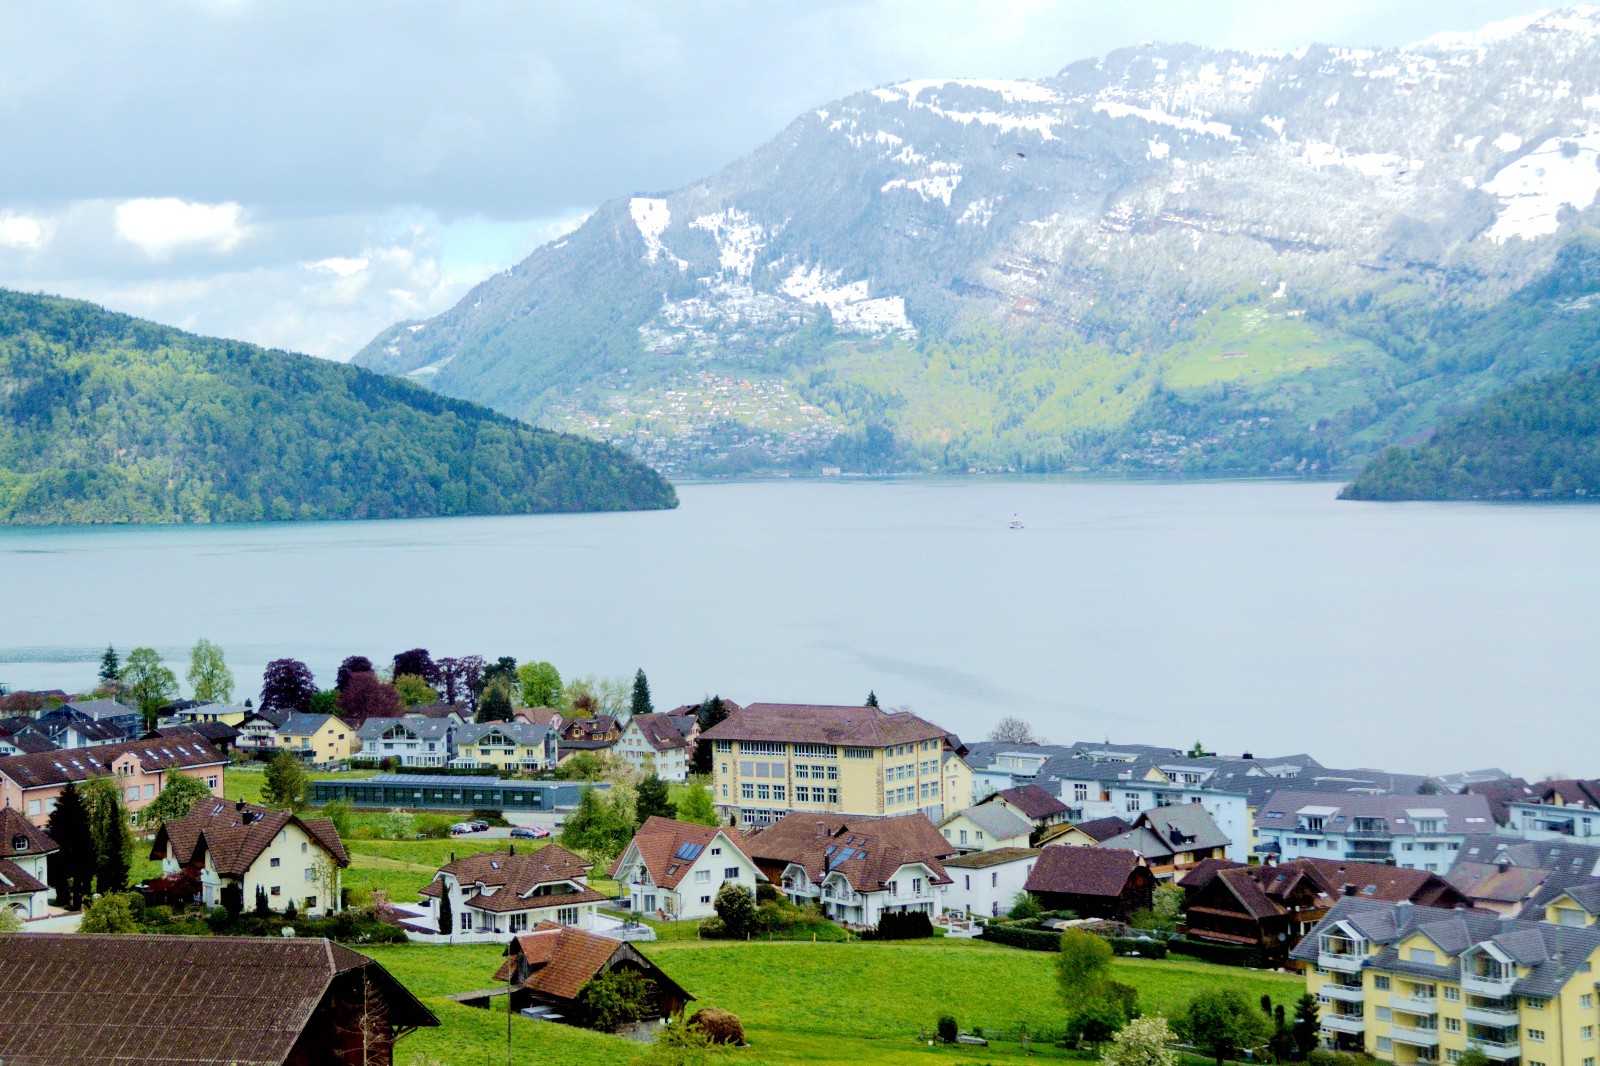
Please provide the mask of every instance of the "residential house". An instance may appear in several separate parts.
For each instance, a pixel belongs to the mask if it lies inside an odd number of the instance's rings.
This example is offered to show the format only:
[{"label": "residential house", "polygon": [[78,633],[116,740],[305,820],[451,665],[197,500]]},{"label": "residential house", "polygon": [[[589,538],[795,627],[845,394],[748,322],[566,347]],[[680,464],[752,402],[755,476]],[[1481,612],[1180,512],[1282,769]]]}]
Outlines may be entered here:
[{"label": "residential house", "polygon": [[698,721],[695,717],[661,713],[632,716],[612,749],[613,754],[643,772],[652,771],[664,780],[679,782],[687,780],[690,757],[699,735]]},{"label": "residential house", "polygon": [[1518,799],[1508,803],[1508,824],[1511,829],[1530,839],[1572,838],[1581,840],[1600,839],[1600,780],[1565,779],[1540,782],[1531,786],[1535,797]]},{"label": "residential house", "polygon": [[36,726],[58,750],[75,750],[114,744],[129,738],[121,729],[107,722],[101,722],[74,717],[39,720]]},{"label": "residential house", "polygon": [[996,805],[1029,822],[1034,839],[1044,836],[1054,827],[1068,823],[1068,807],[1057,797],[1034,783],[1000,790],[984,798],[980,805],[987,806]]},{"label": "residential house", "polygon": [[622,725],[617,717],[603,714],[580,718],[568,718],[563,720],[559,740],[564,748],[567,742],[599,743],[607,748],[621,738]]},{"label": "residential house", "polygon": [[1142,857],[1133,851],[1100,847],[1053,847],[1042,849],[1024,885],[1025,890],[1035,897],[1045,910],[1070,910],[1085,918],[1105,918],[1126,921],[1134,912],[1151,908],[1156,880]]},{"label": "residential house", "polygon": [[199,736],[221,753],[226,754],[236,746],[240,735],[237,728],[219,721],[203,721],[196,723],[187,723],[162,727],[145,734],[145,739],[158,738],[171,738]]},{"label": "residential house", "polygon": [[962,854],[1000,849],[1025,849],[1029,847],[1033,825],[1006,805],[987,802],[958,812],[939,824],[940,833]]},{"label": "residential house", "polygon": [[1594,968],[1600,960],[1600,929],[1518,920],[1474,910],[1446,910],[1350,897],[1341,899],[1290,954],[1304,965],[1308,992],[1318,998],[1324,1044],[1394,1063],[1458,1062],[1474,1047],[1495,1062],[1547,1066],[1578,1066],[1600,1054]]},{"label": "residential house", "polygon": [[639,973],[650,989],[649,1005],[640,1022],[650,1025],[681,1014],[694,998],[631,944],[552,922],[540,922],[528,932],[515,936],[505,949],[505,961],[492,978],[496,984],[510,986],[510,1009],[538,1019],[582,1025],[588,1020],[579,996],[584,986],[600,974],[615,972]]},{"label": "residential house", "polygon": [[160,860],[167,875],[186,868],[198,873],[204,905],[211,907],[223,906],[223,892],[228,885],[238,889],[240,906],[253,907],[258,897],[264,897],[270,910],[281,912],[293,906],[300,915],[319,916],[341,910],[342,869],[349,867],[349,856],[333,822],[324,818],[303,818],[289,811],[266,808],[240,801],[210,798],[199,801],[188,816],[164,823],[152,842],[150,858]]},{"label": "residential house", "polygon": [[0,758],[0,807],[10,807],[22,813],[31,823],[42,827],[55,807],[56,799],[67,783],[80,783],[92,777],[113,775],[135,823],[139,811],[159,794],[169,772],[176,769],[200,779],[217,797],[222,795],[227,758],[198,736],[191,738],[151,738],[73,751],[54,751]]},{"label": "residential house", "polygon": [[947,731],[908,712],[887,712],[874,707],[753,704],[736,710],[701,736],[700,743],[713,743],[714,797],[722,817],[736,819],[741,826],[768,825],[791,813],[857,817],[920,813],[931,821],[942,820],[946,805],[947,751],[960,755],[959,741]]},{"label": "residential house", "polygon": [[376,962],[339,944],[319,938],[255,938],[29,933],[0,935],[0,1017],[0,1061],[22,1064],[71,1063],[77,1066],[119,1066],[135,1062],[190,1066],[225,1063],[295,1066],[342,1063],[392,1066],[394,1043],[415,1028],[438,1026],[437,1018]]},{"label": "residential house", "polygon": [[757,883],[768,879],[745,852],[738,836],[724,829],[652,816],[641,826],[611,870],[611,876],[621,886],[633,913],[673,920],[706,918],[715,914],[714,898],[725,883],[742,885],[754,895]]},{"label": "residential house", "polygon": [[974,915],[998,916],[1008,913],[1018,894],[1022,892],[1040,854],[1040,849],[1010,846],[986,851],[963,854],[943,860],[944,867],[951,880],[944,893],[944,910]]},{"label": "residential house", "polygon": [[1196,802],[1155,808],[1141,813],[1128,831],[1108,839],[1098,846],[1131,850],[1143,855],[1157,880],[1167,881],[1180,878],[1197,863],[1205,859],[1224,858],[1230,841],[1202,806]]},{"label": "residential house", "polygon": [[335,715],[292,712],[277,729],[275,736],[276,747],[280,750],[288,750],[304,761],[321,766],[342,764],[361,748],[354,729]]},{"label": "residential house", "polygon": [[58,750],[57,745],[42,732],[36,729],[34,720],[25,718],[0,719],[0,757]]},{"label": "residential house", "polygon": [[1442,908],[1471,905],[1463,894],[1435,873],[1398,867],[1322,859],[1296,859],[1277,865],[1248,866],[1215,859],[1198,864],[1179,884],[1185,891],[1185,923],[1179,930],[1192,939],[1255,947],[1268,967],[1285,967],[1289,953],[1337,901],[1348,896]]},{"label": "residential house", "polygon": [[1552,900],[1568,889],[1584,886],[1600,879],[1600,846],[1575,842],[1566,838],[1527,840],[1496,834],[1477,834],[1466,837],[1446,878],[1471,899],[1476,906],[1517,917],[1537,920],[1543,916]]},{"label": "residential house", "polygon": [[513,721],[466,724],[456,730],[456,754],[449,765],[460,768],[493,768],[504,771],[532,771],[541,770],[557,764],[557,736],[550,728]]},{"label": "residential house", "polygon": [[[499,940],[508,934],[527,932],[544,921],[579,928],[593,928],[595,908],[610,899],[588,886],[587,878],[593,864],[555,844],[527,852],[503,851],[476,853],[444,865],[420,894],[428,909],[426,916],[406,923],[407,932],[471,941]],[[440,934],[441,899],[449,899],[449,915],[453,917],[453,933]]]},{"label": "residential house", "polygon": [[743,848],[767,877],[797,903],[817,903],[828,918],[851,925],[876,926],[884,913],[920,911],[934,917],[943,912],[943,890],[951,881],[941,862],[956,851],[921,813],[879,818],[861,818],[825,813],[795,812],[746,836]]},{"label": "residential house", "polygon": [[237,727],[254,712],[250,706],[215,703],[199,703],[177,710],[173,716],[181,721],[190,724],[217,722],[230,726]]},{"label": "residential house", "polygon": [[1540,796],[1531,785],[1522,778],[1502,777],[1494,779],[1468,782],[1455,791],[1465,794],[1481,795],[1488,799],[1493,817],[1497,826],[1508,826],[1510,822],[1510,804],[1514,802],[1538,802]]},{"label": "residential house", "polygon": [[1600,881],[1592,881],[1587,883],[1563,889],[1550,900],[1541,920],[1564,926],[1591,927],[1600,924]]},{"label": "residential house", "polygon": [[1133,828],[1131,823],[1117,816],[1108,816],[1103,818],[1093,819],[1074,824],[1064,823],[1055,827],[1041,838],[1041,845],[1084,846],[1096,846],[1108,840],[1126,833]]},{"label": "residential house", "polygon": [[106,726],[120,734],[120,739],[130,739],[138,736],[145,728],[144,716],[137,710],[110,699],[88,699],[71,701],[41,713],[38,720],[42,723],[72,720]]},{"label": "residential house", "polygon": [[45,916],[51,895],[48,883],[48,856],[58,850],[54,841],[15,810],[10,808],[0,808],[0,911],[7,911],[23,921]]},{"label": "residential house", "polygon": [[376,764],[394,758],[401,767],[445,767],[455,755],[457,724],[446,718],[408,717],[376,717],[365,719],[355,733],[361,744],[360,758]]},{"label": "residential house", "polygon": [[240,735],[236,745],[242,752],[272,752],[278,748],[277,733],[293,712],[285,710],[272,709],[258,711],[244,719],[238,727]]},{"label": "residential house", "polygon": [[1283,791],[1266,800],[1256,816],[1259,854],[1284,860],[1303,857],[1384,863],[1442,873],[1450,869],[1466,835],[1492,831],[1494,823],[1487,798],[1476,795],[1379,795]]}]

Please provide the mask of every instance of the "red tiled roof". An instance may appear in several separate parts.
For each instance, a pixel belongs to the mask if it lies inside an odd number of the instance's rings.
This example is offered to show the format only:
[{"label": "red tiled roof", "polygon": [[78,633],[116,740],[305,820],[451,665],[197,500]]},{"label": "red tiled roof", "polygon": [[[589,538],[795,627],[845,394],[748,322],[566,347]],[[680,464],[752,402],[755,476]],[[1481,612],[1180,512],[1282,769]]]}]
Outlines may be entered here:
[{"label": "red tiled roof", "polygon": [[1067,806],[1056,797],[1037,785],[1029,784],[996,792],[990,799],[997,797],[1004,800],[1016,808],[1026,817],[1035,821],[1045,818],[1065,814],[1068,810]]},{"label": "red tiled roof", "polygon": [[[685,844],[699,845],[701,849],[707,848],[720,835],[731,844],[736,851],[748,858],[739,838],[719,827],[694,824],[651,815],[638,830],[629,845],[613,864],[609,875],[617,880],[625,865],[643,861],[650,874],[651,880],[659,887],[672,890],[686,877],[698,858],[685,860],[676,856]],[[630,856],[638,856],[630,862]]]},{"label": "red tiled roof", "polygon": [[19,856],[46,854],[58,850],[58,845],[41,829],[34,826],[18,811],[12,808],[0,808],[0,858],[13,858]]},{"label": "red tiled roof", "polygon": [[49,888],[9,859],[0,859],[0,897],[11,895],[45,891]]},{"label": "red tiled roof", "polygon": [[520,971],[528,971],[518,985],[542,996],[570,1001],[576,1000],[584,984],[610,965],[619,955],[640,966],[649,980],[678,993],[685,1001],[694,999],[630,944],[551,922],[540,922],[531,932],[515,937],[506,949],[506,960],[493,976],[499,982],[509,981]]},{"label": "red tiled roof", "polygon": [[127,754],[134,755],[145,772],[175,768],[190,769],[203,766],[223,765],[228,760],[197,734],[193,739],[177,738],[152,738],[78,749],[53,751],[0,758],[0,772],[23,789],[53,786],[114,773],[113,762]]},{"label": "red tiled roof", "polygon": [[1132,824],[1115,815],[1079,822],[1073,828],[1099,842],[1103,842],[1126,832],[1132,828]]},{"label": "red tiled roof", "polygon": [[657,751],[664,751],[680,749],[687,746],[687,739],[669,714],[647,714],[634,716],[630,723],[630,727],[636,727],[650,746]]},{"label": "red tiled roof", "polygon": [[198,801],[189,816],[164,824],[152,844],[151,858],[164,858],[169,844],[180,866],[200,862],[209,853],[212,866],[224,877],[241,878],[284,828],[291,824],[297,825],[327,850],[339,867],[349,866],[348,854],[332,822],[328,819],[302,818],[288,811],[207,797]]},{"label": "red tiled roof", "polygon": [[727,718],[702,734],[703,738],[714,740],[761,741],[827,744],[866,747],[881,747],[949,737],[949,732],[909,712],[887,712],[871,707],[755,703],[730,712]]},{"label": "red tiled roof", "polygon": [[1025,884],[1026,891],[1091,896],[1116,897],[1122,893],[1134,869],[1141,865],[1140,855],[1131,851],[1098,847],[1051,846],[1044,848]]},{"label": "red tiled roof", "polygon": [[612,899],[591,888],[585,887],[580,891],[524,897],[511,890],[502,888],[491,894],[476,894],[464,899],[463,905],[481,911],[496,913],[505,913],[529,910],[541,910],[571,906],[587,903],[611,903]]},{"label": "red tiled roof", "polygon": [[908,863],[920,863],[928,868],[935,883],[951,882],[941,860],[957,851],[921,813],[880,819],[793,812],[773,824],[745,837],[744,850],[755,862],[771,865],[799,864],[813,881],[820,881],[835,871],[842,873],[857,892],[881,891],[898,870]]},{"label": "red tiled roof", "polygon": [[[500,851],[473,854],[440,867],[440,874],[449,873],[467,893],[478,883],[497,891],[487,894],[473,894],[465,902],[479,910],[501,912],[609,901],[606,897],[586,886],[585,880],[593,865],[558,845],[550,844],[532,851],[514,854]],[[557,884],[570,881],[580,887],[574,891],[567,891],[548,896],[529,898],[540,886]],[[423,896],[440,895],[438,875],[433,882],[420,891]]]}]

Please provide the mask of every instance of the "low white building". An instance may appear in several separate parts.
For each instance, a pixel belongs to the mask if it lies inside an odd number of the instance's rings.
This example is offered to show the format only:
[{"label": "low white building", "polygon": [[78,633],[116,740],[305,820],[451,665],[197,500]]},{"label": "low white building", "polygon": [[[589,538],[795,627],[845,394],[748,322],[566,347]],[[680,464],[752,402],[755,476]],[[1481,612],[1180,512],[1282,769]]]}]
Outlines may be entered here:
[{"label": "low white building", "polygon": [[633,913],[668,920],[700,919],[714,915],[716,894],[727,883],[739,884],[755,894],[757,883],[768,879],[744,851],[737,836],[724,829],[652,816],[642,825],[612,868],[611,875],[622,887]]},{"label": "low white building", "polygon": [[942,822],[939,827],[941,834],[962,854],[1006,848],[1028,848],[1033,825],[1014,811],[998,803],[991,802],[964,809]]},{"label": "low white building", "polygon": [[22,921],[45,916],[52,893],[48,887],[47,857],[59,849],[54,841],[13,808],[0,808],[0,910],[8,911]]},{"label": "low white building", "polygon": [[957,856],[944,861],[944,867],[952,882],[945,888],[944,903],[945,911],[994,917],[1008,913],[1016,896],[1023,891],[1027,880],[1040,854],[1040,849],[1005,847],[993,850]]},{"label": "low white building", "polygon": [[593,864],[553,843],[538,849],[520,853],[515,850],[477,853],[444,865],[419,893],[427,910],[423,916],[403,923],[412,939],[434,942],[504,942],[506,935],[527,932],[543,920],[585,930],[594,928],[596,907],[610,899],[588,886],[587,877]]}]

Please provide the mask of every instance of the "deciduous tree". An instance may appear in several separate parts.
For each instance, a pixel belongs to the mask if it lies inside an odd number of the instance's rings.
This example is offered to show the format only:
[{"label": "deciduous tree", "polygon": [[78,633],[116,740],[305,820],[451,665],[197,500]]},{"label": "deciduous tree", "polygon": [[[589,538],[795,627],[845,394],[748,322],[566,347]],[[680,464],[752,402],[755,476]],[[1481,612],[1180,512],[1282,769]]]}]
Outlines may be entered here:
[{"label": "deciduous tree", "polygon": [[141,829],[153,833],[167,823],[187,816],[198,801],[211,795],[210,789],[198,778],[175,768],[168,771],[160,794],[140,812]]},{"label": "deciduous tree", "polygon": [[81,918],[78,932],[85,934],[135,934],[141,931],[132,911],[132,897],[126,893],[109,893],[101,896],[86,907]]},{"label": "deciduous tree", "polygon": [[1191,1043],[1212,1055],[1217,1065],[1222,1066],[1224,1059],[1237,1058],[1240,1052],[1259,1046],[1269,1039],[1272,1030],[1268,1018],[1236,988],[1218,987],[1201,992],[1191,1000],[1182,1022],[1184,1034]]},{"label": "deciduous tree", "polygon": [[265,668],[261,693],[260,710],[285,710],[307,713],[317,690],[312,673],[304,663],[293,659],[284,658],[271,661]]},{"label": "deciduous tree", "polygon": [[559,672],[554,665],[546,661],[526,662],[519,666],[517,671],[522,704],[529,707],[546,707],[559,708],[562,704],[562,680]]},{"label": "deciduous tree", "polygon": [[710,826],[715,826],[719,824],[712,795],[708,789],[691,784],[682,802],[677,805],[676,818],[681,821]]},{"label": "deciduous tree", "polygon": [[1111,1044],[1102,1052],[1101,1066],[1174,1066],[1177,1057],[1170,1046],[1177,1038],[1164,1017],[1155,1015],[1132,1020],[1116,1035]]},{"label": "deciduous tree", "polygon": [[345,658],[338,668],[336,675],[335,691],[341,693],[345,690],[352,675],[358,673],[374,673],[373,663],[367,656],[353,655]]},{"label": "deciduous tree", "polygon": [[1056,963],[1058,988],[1064,1000],[1070,1006],[1082,1001],[1110,980],[1109,976],[1113,953],[1111,946],[1104,938],[1080,929],[1069,929],[1062,935]]},{"label": "deciduous tree", "polygon": [[120,674],[122,690],[133,700],[138,710],[144,715],[146,728],[153,728],[160,709],[176,698],[178,693],[178,682],[172,671],[165,666],[160,656],[152,648],[140,647],[130,652]]},{"label": "deciduous tree", "polygon": [[80,790],[88,816],[93,849],[96,892],[103,894],[126,889],[130,866],[126,811],[123,806],[121,789],[113,776],[102,776],[88,779]]},{"label": "deciduous tree", "polygon": [[757,914],[757,907],[754,897],[748,888],[729,880],[722,885],[715,897],[713,905],[729,936],[738,939],[744,938],[753,928]]},{"label": "deciduous tree", "polygon": [[373,672],[359,672],[351,675],[344,691],[337,700],[341,718],[355,728],[368,718],[381,717],[398,717],[403,709],[400,695],[394,686],[384,683]]},{"label": "deciduous tree", "polygon": [[441,694],[421,676],[412,674],[404,674],[395,676],[393,686],[399,697],[402,707],[412,707],[437,702]]},{"label": "deciduous tree", "polygon": [[992,729],[988,738],[991,742],[1013,744],[1037,744],[1041,742],[1028,722],[1015,716],[1008,716],[1000,719]]},{"label": "deciduous tree", "polygon": [[263,801],[267,806],[298,811],[304,807],[309,794],[309,776],[304,766],[293,753],[286,750],[278,752],[269,762],[264,775],[262,790]]},{"label": "deciduous tree", "polygon": [[223,650],[211,641],[202,638],[193,646],[187,679],[195,700],[202,703],[229,703],[232,698],[234,679],[225,662]]},{"label": "deciduous tree", "polygon": [[438,677],[438,670],[428,651],[422,648],[415,648],[396,654],[393,659],[391,676],[397,679],[405,675],[415,675],[430,685],[434,684]]}]

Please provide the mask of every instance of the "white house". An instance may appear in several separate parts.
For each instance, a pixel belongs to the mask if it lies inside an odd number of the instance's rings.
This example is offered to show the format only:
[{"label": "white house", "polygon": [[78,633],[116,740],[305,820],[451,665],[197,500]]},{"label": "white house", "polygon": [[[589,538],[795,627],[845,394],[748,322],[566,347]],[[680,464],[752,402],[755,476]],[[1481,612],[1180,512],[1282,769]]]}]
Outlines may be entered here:
[{"label": "white house", "polygon": [[754,894],[758,883],[768,879],[744,851],[737,836],[724,829],[652,816],[641,826],[610,872],[626,893],[633,913],[665,919],[697,919],[715,915],[714,901],[719,890],[727,883],[739,884]]},{"label": "white house", "polygon": [[[553,843],[521,854],[515,850],[477,853],[444,865],[420,892],[426,910],[422,916],[402,923],[413,939],[428,942],[504,942],[507,935],[529,931],[543,920],[582,929],[593,929],[595,909],[610,899],[589,887],[586,880],[593,864]],[[440,930],[442,917],[452,929],[448,934]]]},{"label": "white house", "polygon": [[283,912],[292,904],[300,915],[317,916],[338,912],[341,904],[342,870],[350,865],[348,855],[333,823],[329,819],[303,818],[291,812],[209,797],[198,802],[190,815],[164,824],[152,842],[151,858],[161,860],[166,875],[188,867],[198,872],[205,906],[223,906],[223,889],[229,885],[239,888],[241,905],[246,909],[254,908],[258,895],[266,899],[269,910]]},{"label": "white house", "polygon": [[406,767],[446,767],[454,756],[456,726],[448,718],[390,717],[386,718],[369,718],[362,722],[356,733],[362,744],[359,758],[375,762],[393,758]]},{"label": "white house", "polygon": [[692,715],[649,714],[634,716],[627,724],[611,750],[613,755],[622,759],[644,772],[652,770],[664,780],[681,782],[687,780],[689,756],[699,734],[698,719]]},{"label": "white house", "polygon": [[288,719],[291,712],[283,710],[261,710],[247,717],[237,726],[239,733],[235,746],[243,751],[266,752],[275,752],[278,746],[277,737],[278,730]]},{"label": "white house", "polygon": [[961,854],[1006,848],[1028,848],[1033,824],[997,801],[963,809],[941,823],[938,830]]},{"label": "white house", "polygon": [[944,866],[952,882],[945,888],[944,905],[946,910],[975,915],[998,916],[1008,912],[1016,896],[1021,893],[1040,853],[1040,849],[1005,847],[993,850],[963,855],[944,860]]},{"label": "white house", "polygon": [[51,896],[47,881],[47,856],[59,849],[54,841],[13,808],[0,808],[0,910],[8,911],[23,921],[44,916]]}]

